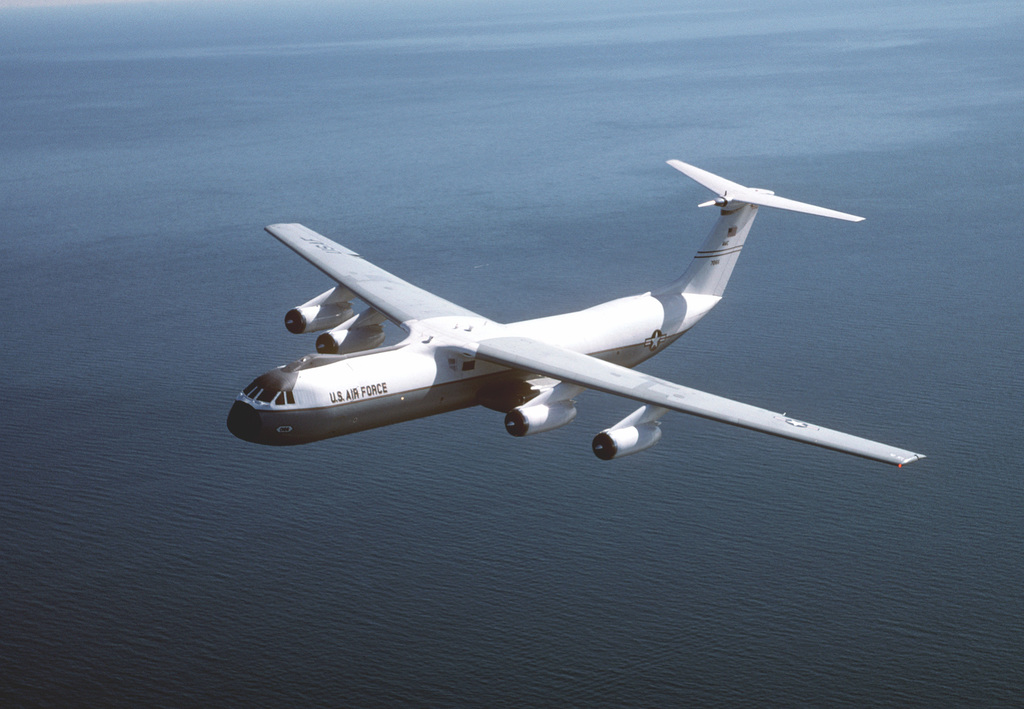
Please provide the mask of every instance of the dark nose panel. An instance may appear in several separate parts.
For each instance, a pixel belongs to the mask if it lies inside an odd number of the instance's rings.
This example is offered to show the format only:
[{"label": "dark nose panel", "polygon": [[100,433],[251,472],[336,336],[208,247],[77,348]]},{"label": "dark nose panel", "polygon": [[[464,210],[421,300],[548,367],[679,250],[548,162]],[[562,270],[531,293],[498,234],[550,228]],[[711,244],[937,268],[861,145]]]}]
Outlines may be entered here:
[{"label": "dark nose panel", "polygon": [[231,408],[227,420],[227,426],[230,432],[240,439],[251,442],[255,442],[259,435],[261,427],[260,415],[251,405],[237,400]]}]

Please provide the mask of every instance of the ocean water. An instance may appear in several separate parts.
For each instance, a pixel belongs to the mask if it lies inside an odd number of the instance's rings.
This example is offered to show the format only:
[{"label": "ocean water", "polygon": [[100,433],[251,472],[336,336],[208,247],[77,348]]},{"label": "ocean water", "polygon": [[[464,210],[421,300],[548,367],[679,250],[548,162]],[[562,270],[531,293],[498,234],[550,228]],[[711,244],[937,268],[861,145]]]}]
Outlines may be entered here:
[{"label": "ocean water", "polygon": [[[1020,706],[1024,692],[1024,436],[1021,197],[1024,186],[1024,10],[1015,2],[871,2],[834,9],[815,3],[547,3],[500,0],[490,3],[181,3],[0,10],[0,340],[4,373],[0,489],[0,705],[47,706]],[[331,284],[262,231],[265,224],[299,220],[407,279],[501,322],[558,312],[653,288],[680,274],[713,222],[704,191],[663,164],[678,157],[743,183],[867,217],[860,225],[763,210],[721,306],[643,370],[678,382],[926,453],[928,459],[900,470],[679,415],[666,418],[658,447],[610,464],[591,455],[591,436],[636,408],[612,397],[588,392],[572,426],[524,440],[504,434],[501,415],[479,408],[283,451],[241,443],[224,428],[231,399],[253,376],[312,350],[312,339],[285,332],[282,314]]]}]

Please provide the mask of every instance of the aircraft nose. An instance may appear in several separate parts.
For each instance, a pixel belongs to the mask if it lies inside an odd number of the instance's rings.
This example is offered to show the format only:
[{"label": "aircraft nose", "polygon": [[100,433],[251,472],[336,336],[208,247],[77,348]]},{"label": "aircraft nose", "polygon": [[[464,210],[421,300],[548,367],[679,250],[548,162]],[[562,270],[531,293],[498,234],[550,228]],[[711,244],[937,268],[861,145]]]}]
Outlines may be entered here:
[{"label": "aircraft nose", "polygon": [[229,412],[227,420],[227,427],[232,434],[241,439],[250,442],[256,442],[261,429],[261,423],[260,414],[250,405],[241,401],[235,401]]}]

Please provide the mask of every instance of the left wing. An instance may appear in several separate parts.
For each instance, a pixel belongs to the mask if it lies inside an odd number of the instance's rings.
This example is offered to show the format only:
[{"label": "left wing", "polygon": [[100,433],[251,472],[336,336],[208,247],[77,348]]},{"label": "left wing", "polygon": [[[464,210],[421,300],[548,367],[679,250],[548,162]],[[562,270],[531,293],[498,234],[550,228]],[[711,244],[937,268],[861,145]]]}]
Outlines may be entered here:
[{"label": "left wing", "polygon": [[365,260],[358,254],[300,224],[276,224],[266,227],[266,231],[307,260],[328,276],[350,290],[369,305],[397,324],[434,317],[455,315],[480,317],[475,313],[409,283]]},{"label": "left wing", "polygon": [[517,369],[540,374],[585,387],[665,408],[898,466],[918,460],[926,456],[840,432],[812,425],[783,415],[679,385],[583,354],[523,337],[498,337],[477,342],[476,356],[481,359]]}]

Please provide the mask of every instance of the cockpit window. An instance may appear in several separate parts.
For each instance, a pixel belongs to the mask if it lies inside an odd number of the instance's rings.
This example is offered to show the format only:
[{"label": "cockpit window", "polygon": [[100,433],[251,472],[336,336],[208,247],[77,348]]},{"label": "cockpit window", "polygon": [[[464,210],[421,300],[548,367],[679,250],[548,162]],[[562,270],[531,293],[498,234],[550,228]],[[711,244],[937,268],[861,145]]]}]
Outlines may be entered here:
[{"label": "cockpit window", "polygon": [[243,390],[244,396],[257,401],[277,405],[295,404],[295,400],[292,389],[297,379],[297,374],[283,371],[281,367],[259,376]]},{"label": "cockpit window", "polygon": [[242,393],[248,398],[259,401],[276,405],[291,405],[295,404],[295,398],[292,391],[280,391],[272,389],[265,389],[254,383],[245,389]]}]

